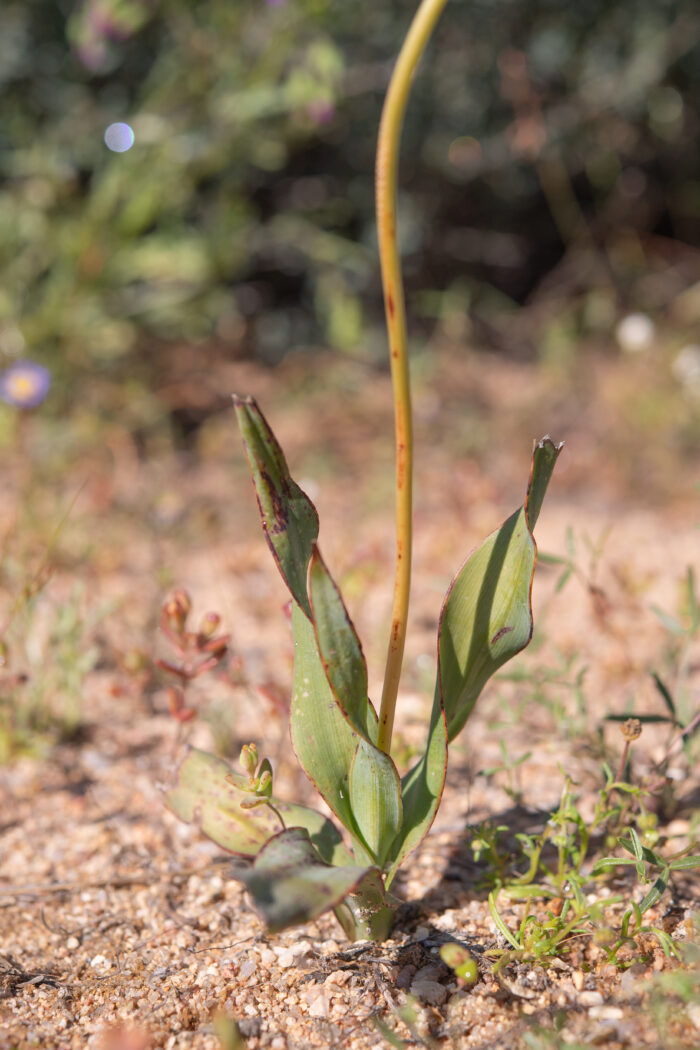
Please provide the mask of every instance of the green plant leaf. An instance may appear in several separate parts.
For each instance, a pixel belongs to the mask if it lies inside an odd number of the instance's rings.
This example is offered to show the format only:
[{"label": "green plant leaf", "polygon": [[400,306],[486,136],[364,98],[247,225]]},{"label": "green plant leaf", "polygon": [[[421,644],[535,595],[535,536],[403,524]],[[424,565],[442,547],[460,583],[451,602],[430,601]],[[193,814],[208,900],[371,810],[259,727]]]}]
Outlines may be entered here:
[{"label": "green plant leaf", "polygon": [[349,775],[349,788],[352,811],[363,839],[379,867],[383,867],[401,825],[402,813],[401,785],[398,773],[392,759],[367,741],[361,738],[356,749]]},{"label": "green plant leaf", "polygon": [[393,844],[393,863],[387,876],[387,887],[391,884],[400,866],[410,852],[417,847],[430,829],[442,797],[447,767],[447,728],[440,693],[436,692],[428,732],[426,746],[422,756],[402,779],[403,820],[400,831]]},{"label": "green plant leaf", "polygon": [[[226,762],[202,751],[191,749],[179,768],[176,785],[166,793],[166,804],[180,819],[197,825],[203,833],[224,849],[241,856],[252,857],[257,855],[266,842],[280,831],[280,821],[268,806],[262,805],[252,809],[241,809],[241,801],[251,800],[251,794],[241,789],[248,781],[244,775],[233,772]],[[352,863],[352,856],[343,844],[340,834],[331,821],[309,808],[272,799],[273,804],[287,825],[306,829],[314,846],[324,861],[340,865]]]},{"label": "green plant leaf", "polygon": [[632,858],[627,858],[607,857],[596,861],[592,869],[591,874],[595,876],[607,870],[627,865],[634,866],[637,862]]},{"label": "green plant leaf", "polygon": [[307,922],[338,905],[359,886],[370,869],[356,866],[331,867],[322,862],[305,828],[289,828],[271,838],[259,853],[251,869],[235,871],[234,877],[245,883],[255,905],[271,932],[278,932],[288,927]]},{"label": "green plant leaf", "polygon": [[[233,399],[250,464],[265,534],[294,600],[292,618],[295,647],[295,667],[291,723],[293,745],[302,767],[317,789],[354,838],[360,861],[377,862],[380,827],[387,833],[394,828],[387,844],[383,838],[380,853],[385,854],[393,839],[401,811],[399,778],[391,760],[376,748],[377,718],[367,696],[367,671],[359,640],[338,590],[317,548],[318,519],[314,507],[291,477],[281,449],[253,399]],[[350,788],[350,770],[359,748],[362,756],[357,767],[353,804]],[[379,796],[369,786],[371,778],[376,777],[383,788]],[[374,835],[374,847],[368,847],[360,827]]]},{"label": "green plant leaf", "polygon": [[[425,750],[421,758],[402,780],[403,824],[393,848],[394,861],[387,878],[389,886],[405,856],[420,843],[431,826],[441,799],[447,767],[447,745],[464,725],[485,682],[496,670],[529,641],[532,630],[530,593],[537,549],[532,534],[557,457],[562,447],[545,438],[535,446],[528,490],[524,506],[472,555],[451,585],[442,610],[438,639],[438,678]],[[520,623],[520,631],[510,630],[509,613]]]},{"label": "green plant leaf", "polygon": [[700,867],[700,856],[686,856],[670,862],[670,866],[671,870],[687,870]]},{"label": "green plant leaf", "polygon": [[523,946],[511,932],[506,925],[498,910],[496,902],[496,891],[490,891],[488,899],[489,909],[493,920],[498,930],[505,939],[514,949],[518,950]]},{"label": "green plant leaf", "polygon": [[639,911],[643,914],[660,900],[667,887],[669,878],[669,869],[666,867],[658,876],[653,885],[644,898],[639,904]]},{"label": "green plant leaf", "polygon": [[359,639],[339,592],[322,558],[318,547],[314,544],[309,570],[309,594],[314,628],[318,647],[326,677],[337,700],[351,724],[359,732],[376,743],[377,716],[368,700],[367,668]]},{"label": "green plant leaf", "polygon": [[301,766],[319,793],[353,837],[357,856],[362,862],[372,863],[374,859],[364,844],[352,810],[349,785],[349,775],[356,749],[362,737],[350,724],[336,700],[325,674],[312,624],[299,606],[293,602],[292,614],[295,654],[290,724],[292,744]]},{"label": "green plant leaf", "polygon": [[629,718],[633,717],[643,724],[665,724],[670,723],[678,725],[672,718],[664,715],[651,715],[622,713],[620,714],[611,714],[603,716],[605,721],[621,723],[628,721]]},{"label": "green plant leaf", "polygon": [[311,615],[307,589],[307,570],[319,528],[318,516],[313,504],[291,477],[284,455],[267,422],[253,399],[234,396],[234,404],[251,471],[265,536],[284,579],[294,598],[307,614]]},{"label": "green plant leaf", "polygon": [[[374,713],[365,697],[365,716],[356,697],[350,706],[356,719],[354,725],[335,695],[321,656],[317,632],[300,607],[293,603],[292,617],[295,651],[293,693],[290,717],[292,743],[302,768],[331,809],[350,832],[356,857],[361,863],[384,864],[401,821],[401,798],[399,777],[392,759],[379,750],[367,734],[362,733],[363,717],[373,733],[376,728]],[[318,556],[315,562],[314,609],[324,605],[323,617],[330,623],[329,605],[334,604],[338,620],[344,613],[340,597]],[[333,632],[323,627],[326,643]]]},{"label": "green plant leaf", "polygon": [[677,718],[677,713],[675,704],[670,691],[657,672],[651,670],[651,675],[654,681],[655,685],[667,708],[675,725],[679,725]]},{"label": "green plant leaf", "polygon": [[527,645],[532,635],[531,589],[536,559],[536,545],[532,534],[553,469],[562,446],[545,437],[535,446],[528,490],[523,507],[516,512],[471,555],[451,584],[441,613],[438,640],[438,676],[448,727],[448,739],[452,740],[463,728],[486,681],[508,660]]}]

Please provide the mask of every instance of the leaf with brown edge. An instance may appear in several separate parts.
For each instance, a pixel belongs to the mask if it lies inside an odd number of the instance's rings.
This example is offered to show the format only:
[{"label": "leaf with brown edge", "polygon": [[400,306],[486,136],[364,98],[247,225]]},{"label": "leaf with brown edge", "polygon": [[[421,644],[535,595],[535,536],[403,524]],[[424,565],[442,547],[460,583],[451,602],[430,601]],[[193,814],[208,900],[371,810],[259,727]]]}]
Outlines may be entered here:
[{"label": "leaf with brown edge", "polygon": [[454,739],[464,726],[486,681],[506,662],[529,643],[533,627],[531,591],[536,561],[536,545],[532,534],[553,469],[562,447],[546,437],[535,445],[527,494],[523,505],[470,556],[451,584],[441,613],[438,637],[438,684],[444,704],[449,740]]},{"label": "leaf with brown edge", "polygon": [[284,455],[272,431],[254,399],[234,396],[233,401],[251,472],[265,535],[281,573],[293,597],[307,614],[311,615],[307,590],[307,572],[313,545],[317,538],[319,529],[318,516],[313,503],[291,477]]},{"label": "leaf with brown edge", "polygon": [[[242,809],[241,802],[251,799],[251,794],[242,788],[249,780],[244,775],[233,772],[226,762],[200,750],[191,749],[178,769],[176,785],[166,793],[166,803],[173,813],[186,822],[196,824],[204,834],[224,849],[240,856],[255,857],[268,840],[281,830],[280,820],[268,806],[262,805],[252,809]],[[310,808],[273,799],[273,804],[287,826],[303,826],[322,859],[333,864],[352,864],[352,856],[343,844],[340,834],[330,820]]]},{"label": "leaf with brown edge", "polygon": [[312,613],[312,619],[319,652],[327,679],[335,697],[354,728],[372,741],[376,741],[377,716],[368,699],[367,668],[361,644],[338,589],[331,576],[321,556],[318,546],[314,544],[309,570],[309,581],[308,588]]},{"label": "leaf with brown edge", "polygon": [[346,897],[359,887],[372,868],[352,866],[332,867],[323,863],[304,828],[291,827],[273,837],[259,853],[251,869],[235,871],[234,877],[244,883],[252,898],[255,907],[271,932],[275,933],[292,926],[307,922],[340,905]]},{"label": "leaf with brown edge", "polygon": [[441,800],[447,765],[447,745],[463,727],[485,683],[494,672],[528,643],[532,632],[531,588],[536,558],[536,546],[532,534],[553,469],[562,446],[545,437],[535,445],[526,499],[523,506],[470,557],[451,585],[442,609],[438,638],[438,675],[426,747],[423,756],[402,779],[403,815],[402,827],[393,844],[393,863],[387,877],[388,886],[408,854],[419,845],[431,826]]}]

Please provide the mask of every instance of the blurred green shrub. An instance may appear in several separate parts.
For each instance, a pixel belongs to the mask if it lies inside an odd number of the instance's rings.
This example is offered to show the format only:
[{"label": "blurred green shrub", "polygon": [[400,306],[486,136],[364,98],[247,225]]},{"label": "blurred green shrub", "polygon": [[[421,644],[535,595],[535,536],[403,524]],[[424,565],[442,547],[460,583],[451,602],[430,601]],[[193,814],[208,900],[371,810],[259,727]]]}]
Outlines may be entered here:
[{"label": "blurred green shrub", "polygon": [[[372,330],[382,311],[373,240],[373,137],[390,63],[414,6],[413,0],[287,0],[85,0],[77,5],[41,0],[5,0],[0,11],[0,87],[3,97],[0,151],[0,352],[6,361],[26,351],[50,364],[59,381],[84,372],[147,378],[157,350],[185,340],[219,346],[224,354],[276,361],[291,348],[321,343],[370,353],[384,338]],[[409,293],[445,291],[428,314],[469,310],[480,337],[497,339],[503,305],[525,299],[574,242],[587,238],[610,264],[576,276],[584,283],[611,283],[619,302],[628,303],[641,267],[634,252],[618,250],[633,235],[655,233],[693,243],[700,241],[700,181],[694,151],[700,112],[700,16],[693,0],[595,0],[572,6],[541,0],[452,1],[433,43],[434,55],[421,74],[404,138],[402,229]],[[107,149],[103,133],[115,121],[133,128],[134,146],[121,154]]]}]

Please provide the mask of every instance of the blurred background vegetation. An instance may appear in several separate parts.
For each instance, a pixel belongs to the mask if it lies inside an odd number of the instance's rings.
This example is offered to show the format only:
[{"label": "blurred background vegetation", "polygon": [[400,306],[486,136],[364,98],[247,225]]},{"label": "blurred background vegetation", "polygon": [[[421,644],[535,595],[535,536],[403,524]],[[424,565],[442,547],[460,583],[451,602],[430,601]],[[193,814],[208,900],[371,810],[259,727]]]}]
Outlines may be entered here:
[{"label": "blurred background vegetation", "polygon": [[[179,583],[202,592],[211,550],[256,538],[230,572],[213,559],[215,583],[233,583],[228,617],[239,628],[237,572],[250,603],[257,557],[268,567],[230,406],[231,391],[260,395],[299,477],[324,496],[324,518],[363,542],[343,581],[352,600],[392,554],[373,516],[392,512],[393,461],[387,357],[374,223],[374,149],[389,72],[418,0],[0,0],[0,443],[5,498],[0,516],[0,759],[57,721],[66,737],[82,732],[84,683],[109,668],[121,675],[114,688],[150,703],[157,679],[149,653],[166,588]],[[441,534],[430,546],[430,565],[462,544],[465,527],[483,536],[522,493],[523,449],[547,430],[568,442],[556,486],[573,504],[608,499],[604,520],[623,517],[631,500],[664,506],[694,499],[700,441],[700,10],[695,0],[450,0],[416,79],[405,128],[400,176],[400,226],[412,345],[420,494]],[[31,410],[7,402],[7,369],[30,360],[51,370],[50,396]],[[245,651],[252,680],[262,676],[253,643]],[[264,688],[285,695],[277,669]],[[41,372],[24,373],[31,390]]]},{"label": "blurred background vegetation", "polygon": [[[158,416],[185,437],[227,401],[216,363],[252,359],[272,365],[293,351],[329,347],[383,368],[385,355],[373,212],[373,151],[383,92],[416,0],[41,0],[4,0],[0,13],[0,82],[3,100],[0,144],[0,361],[5,365],[26,356],[48,365],[54,374],[53,405],[58,412],[84,403],[87,382],[91,408],[138,430]],[[451,0],[418,77],[405,129],[401,178],[401,229],[412,331],[417,341],[439,334],[452,343],[566,367],[588,342],[610,350],[619,321],[641,310],[656,323],[671,324],[680,380],[700,386],[700,353],[691,334],[700,317],[700,174],[697,146],[700,117],[700,14],[695,0],[590,0],[578,6],[551,0]],[[115,153],[105,145],[105,129],[117,121],[133,129],[133,148]],[[631,348],[646,335],[631,329]]]}]

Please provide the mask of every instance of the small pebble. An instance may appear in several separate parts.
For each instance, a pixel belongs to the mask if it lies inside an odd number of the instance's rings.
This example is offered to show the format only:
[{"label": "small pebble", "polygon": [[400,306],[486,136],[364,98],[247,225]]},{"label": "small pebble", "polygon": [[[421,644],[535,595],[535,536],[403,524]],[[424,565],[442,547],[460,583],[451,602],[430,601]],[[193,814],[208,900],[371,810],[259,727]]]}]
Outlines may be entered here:
[{"label": "small pebble", "polygon": [[640,981],[647,973],[647,968],[645,964],[641,963],[633,963],[623,974],[620,980],[620,988],[628,994],[636,990]]},{"label": "small pebble", "polygon": [[445,971],[441,966],[431,965],[426,965],[418,970],[414,976],[414,982],[431,981],[438,981],[440,977],[444,975]]},{"label": "small pebble", "polygon": [[435,1006],[439,1006],[443,1004],[447,997],[447,991],[444,986],[435,981],[429,980],[414,980],[411,986],[411,993],[422,1001]]},{"label": "small pebble", "polygon": [[341,986],[341,987],[347,983],[351,976],[349,971],[338,970],[330,973],[326,978],[323,985],[330,986]]},{"label": "small pebble", "polygon": [[620,1020],[624,1015],[623,1010],[617,1007],[608,1005],[594,1006],[589,1009],[588,1014],[593,1019],[608,1021]]},{"label": "small pebble", "polygon": [[294,953],[289,948],[283,948],[285,949],[276,950],[277,958],[277,963],[281,969],[289,968],[294,965]]},{"label": "small pebble", "polygon": [[579,1005],[589,1007],[599,1006],[603,1004],[603,997],[601,993],[596,991],[582,991],[579,997]]},{"label": "small pebble", "polygon": [[396,980],[396,987],[405,990],[409,988],[416,973],[416,968],[413,964],[408,964],[399,971]]},{"label": "small pebble", "polygon": [[329,1003],[327,998],[323,993],[319,993],[309,1004],[309,1013],[311,1017],[322,1018],[328,1017],[329,1009]]}]

